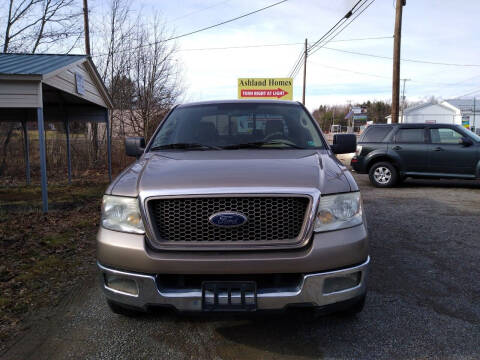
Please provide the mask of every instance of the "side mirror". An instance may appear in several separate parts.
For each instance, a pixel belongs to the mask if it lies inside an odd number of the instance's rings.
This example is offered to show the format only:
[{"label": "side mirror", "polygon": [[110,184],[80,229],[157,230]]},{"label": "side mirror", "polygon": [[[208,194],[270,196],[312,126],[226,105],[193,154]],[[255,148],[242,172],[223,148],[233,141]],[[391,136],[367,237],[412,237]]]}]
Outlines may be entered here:
[{"label": "side mirror", "polygon": [[356,150],[357,140],[355,134],[335,134],[333,138],[333,143],[331,146],[332,152],[335,154],[341,154],[354,153]]},{"label": "side mirror", "polygon": [[125,140],[125,145],[126,155],[129,156],[138,158],[143,154],[145,147],[145,139],[142,137],[126,137]]},{"label": "side mirror", "polygon": [[473,145],[473,141],[470,138],[466,137],[462,137],[461,140],[461,144],[462,144],[467,147]]}]

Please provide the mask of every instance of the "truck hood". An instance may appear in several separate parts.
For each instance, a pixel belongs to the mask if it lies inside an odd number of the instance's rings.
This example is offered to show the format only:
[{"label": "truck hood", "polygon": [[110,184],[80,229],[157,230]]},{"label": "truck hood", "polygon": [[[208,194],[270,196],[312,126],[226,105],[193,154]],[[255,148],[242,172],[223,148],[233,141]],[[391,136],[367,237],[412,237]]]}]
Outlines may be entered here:
[{"label": "truck hood", "polygon": [[170,151],[147,153],[118,176],[107,190],[107,194],[136,197],[142,192],[150,194],[193,194],[197,192],[231,192],[236,190],[258,192],[268,192],[268,188],[299,189],[317,189],[323,194],[353,191],[348,178],[348,170],[328,151],[290,150],[249,150],[201,151]]}]

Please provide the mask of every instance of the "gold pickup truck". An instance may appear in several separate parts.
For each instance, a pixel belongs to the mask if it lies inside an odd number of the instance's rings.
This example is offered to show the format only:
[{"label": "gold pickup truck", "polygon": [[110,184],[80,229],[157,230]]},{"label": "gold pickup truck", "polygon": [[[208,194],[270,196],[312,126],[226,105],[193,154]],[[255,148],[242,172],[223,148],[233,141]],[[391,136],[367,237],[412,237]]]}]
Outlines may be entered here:
[{"label": "gold pickup truck", "polygon": [[301,103],[284,101],[237,101],[201,102],[176,106],[164,119],[146,146],[143,138],[126,138],[126,152],[138,159],[117,177],[108,188],[103,199],[101,226],[98,233],[98,262],[103,290],[111,309],[118,314],[146,311],[151,307],[166,306],[181,311],[248,311],[282,309],[298,306],[311,306],[324,311],[345,311],[353,314],[362,310],[365,300],[369,257],[366,226],[359,189],[348,169],[336,159],[335,154],[355,152],[356,146],[355,135],[335,134],[333,146],[327,143],[314,120]]}]

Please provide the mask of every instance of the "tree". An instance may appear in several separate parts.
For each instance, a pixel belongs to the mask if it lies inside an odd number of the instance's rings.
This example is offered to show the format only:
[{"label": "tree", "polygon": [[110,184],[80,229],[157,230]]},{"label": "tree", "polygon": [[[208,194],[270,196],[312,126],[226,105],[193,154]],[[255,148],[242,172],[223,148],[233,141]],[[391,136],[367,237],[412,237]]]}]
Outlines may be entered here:
[{"label": "tree", "polygon": [[6,16],[0,24],[3,29],[2,47],[4,53],[11,52],[24,52],[35,53],[40,50],[45,51],[53,44],[57,47],[64,47],[67,53],[71,51],[83,33],[80,18],[80,12],[73,0],[7,0],[0,4],[1,9],[8,9]]},{"label": "tree", "polygon": [[170,35],[165,24],[160,20],[159,16],[150,17],[151,21],[144,21],[149,17],[143,16],[140,12],[136,18],[132,17],[128,2],[124,0],[111,0],[109,4],[109,13],[103,27],[102,36],[94,46],[95,51],[97,43],[99,48],[107,51],[96,57],[103,78],[111,92],[115,107],[111,123],[112,129],[127,129],[139,136],[149,137],[168,110],[177,102],[182,92],[176,59],[174,58],[175,50],[175,44],[164,41]]}]

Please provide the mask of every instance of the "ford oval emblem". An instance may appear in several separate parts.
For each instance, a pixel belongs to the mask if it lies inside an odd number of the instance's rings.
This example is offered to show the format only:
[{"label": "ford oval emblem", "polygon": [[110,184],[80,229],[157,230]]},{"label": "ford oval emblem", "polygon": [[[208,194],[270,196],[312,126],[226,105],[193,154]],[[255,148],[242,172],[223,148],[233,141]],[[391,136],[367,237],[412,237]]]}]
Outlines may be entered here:
[{"label": "ford oval emblem", "polygon": [[236,212],[221,212],[213,214],[209,218],[210,224],[220,227],[236,227],[240,226],[244,224],[248,221],[248,218],[244,215],[240,213]]}]

